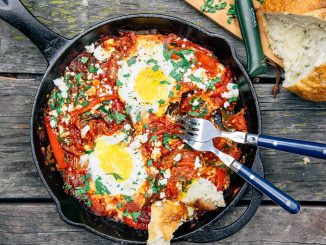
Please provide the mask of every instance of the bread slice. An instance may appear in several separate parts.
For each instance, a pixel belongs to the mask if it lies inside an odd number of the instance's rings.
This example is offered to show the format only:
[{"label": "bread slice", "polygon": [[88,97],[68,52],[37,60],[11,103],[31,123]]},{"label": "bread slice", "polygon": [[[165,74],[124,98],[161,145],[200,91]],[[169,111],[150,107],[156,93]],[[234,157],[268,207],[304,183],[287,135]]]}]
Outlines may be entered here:
[{"label": "bread slice", "polygon": [[290,91],[305,99],[318,102],[326,101],[326,0],[265,0],[264,4],[262,7],[261,12],[264,17],[264,23],[271,48],[276,55],[283,59],[285,72],[285,80],[283,86]]},{"label": "bread slice", "polygon": [[200,210],[208,210],[206,211],[214,210],[218,207],[224,207],[226,206],[223,195],[223,191],[218,191],[215,185],[210,181],[204,178],[200,178],[192,181],[194,182],[187,188],[187,192],[183,193],[181,201],[187,205],[196,208]]},{"label": "bread slice", "polygon": [[177,201],[167,200],[159,201],[152,204],[151,209],[151,219],[148,228],[149,235],[148,239],[147,244],[154,245],[166,245],[170,244],[170,240],[173,238],[173,234],[178,228],[182,223],[182,221],[187,214],[187,210],[184,204],[180,203]]}]

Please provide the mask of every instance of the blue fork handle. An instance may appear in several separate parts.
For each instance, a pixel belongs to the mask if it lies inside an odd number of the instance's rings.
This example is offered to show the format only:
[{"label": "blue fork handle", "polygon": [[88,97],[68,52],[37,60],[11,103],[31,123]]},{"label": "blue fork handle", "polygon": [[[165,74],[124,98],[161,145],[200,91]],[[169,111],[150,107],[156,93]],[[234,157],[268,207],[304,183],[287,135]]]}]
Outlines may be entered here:
[{"label": "blue fork handle", "polygon": [[257,141],[257,146],[279,150],[288,152],[293,153],[309,156],[322,159],[326,159],[326,144],[319,143],[313,142],[305,141],[290,139],[283,138],[271,136],[259,135]]},{"label": "blue fork handle", "polygon": [[245,180],[258,190],[267,196],[284,209],[288,211],[289,213],[294,214],[298,213],[300,210],[300,204],[295,200],[291,197],[263,178],[258,175],[250,169],[244,165],[237,161],[234,161],[229,167]]}]

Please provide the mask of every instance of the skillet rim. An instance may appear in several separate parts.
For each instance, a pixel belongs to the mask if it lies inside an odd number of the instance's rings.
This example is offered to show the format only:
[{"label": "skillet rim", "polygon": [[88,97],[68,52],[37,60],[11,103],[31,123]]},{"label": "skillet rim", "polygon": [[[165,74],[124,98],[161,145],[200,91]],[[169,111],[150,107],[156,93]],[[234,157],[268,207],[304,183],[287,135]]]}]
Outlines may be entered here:
[{"label": "skillet rim", "polygon": [[[34,142],[34,119],[36,116],[36,111],[39,106],[37,105],[37,101],[41,94],[41,89],[45,83],[45,79],[52,70],[56,62],[61,56],[67,50],[79,39],[83,36],[86,35],[92,31],[110,23],[121,20],[137,18],[155,18],[175,21],[195,29],[210,37],[222,39],[228,46],[230,48],[232,57],[243,74],[250,89],[250,93],[252,94],[256,111],[258,128],[258,134],[261,134],[261,114],[257,96],[251,80],[240,61],[239,61],[234,48],[229,39],[222,35],[211,32],[206,29],[184,19],[177,17],[163,14],[139,13],[138,14],[122,15],[117,16],[98,23],[79,34],[72,39],[68,39],[61,49],[58,50],[49,63],[36,92],[33,103],[30,125],[30,137],[33,159],[39,176],[48,193],[54,201],[58,212],[62,220],[64,220],[67,224],[83,228],[104,238],[121,243],[140,244],[146,244],[141,241],[128,241],[107,235],[98,231],[83,223],[79,223],[72,221],[65,216],[62,210],[60,201],[56,197],[44,178],[41,170],[39,161],[37,159]],[[209,227],[209,225],[215,222],[218,218],[222,218],[232,207],[234,207],[243,195],[247,188],[248,184],[245,182],[231,202],[228,205],[225,209],[210,221],[198,228],[186,234],[173,238],[172,241],[179,241],[190,236],[200,230]],[[253,165],[257,162],[261,162],[260,150],[258,147],[253,161]],[[248,221],[253,217],[258,208],[257,207]],[[262,175],[264,174],[263,167],[261,165]],[[243,226],[241,228],[233,233],[238,232]]]}]

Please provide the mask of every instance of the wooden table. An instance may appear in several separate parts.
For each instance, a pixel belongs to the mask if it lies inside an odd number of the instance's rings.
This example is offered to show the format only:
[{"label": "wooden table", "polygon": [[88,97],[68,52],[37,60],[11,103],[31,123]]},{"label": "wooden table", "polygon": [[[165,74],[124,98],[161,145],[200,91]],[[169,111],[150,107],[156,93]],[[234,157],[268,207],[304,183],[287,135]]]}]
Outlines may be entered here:
[{"label": "wooden table", "polygon": [[[29,133],[29,125],[34,95],[47,65],[45,60],[37,49],[26,37],[3,21],[0,20],[0,170],[0,244],[104,244],[109,242],[87,231],[66,224],[60,218],[53,203],[38,176],[32,158]],[[256,215],[244,229],[220,243],[257,244],[279,244],[300,243],[326,244],[326,161],[310,158],[307,164],[301,156],[269,150],[262,150],[262,158],[265,168],[266,178],[287,192],[302,203],[302,211],[297,215],[289,215],[265,198]],[[44,1],[24,0],[25,5],[42,22],[65,37],[72,37],[96,23],[111,17],[125,14],[146,12],[168,14],[186,19],[213,32],[229,35],[209,20],[202,16],[181,0],[142,0],[138,1],[128,0],[48,0]],[[326,103],[317,104],[304,101],[282,89],[275,100],[271,94],[273,80],[256,82],[255,86],[262,111],[263,131],[266,134],[326,142]],[[235,209],[216,225],[221,226],[233,220],[240,215],[250,198],[246,195]],[[245,63],[245,51],[242,43],[234,38],[238,56]]]}]

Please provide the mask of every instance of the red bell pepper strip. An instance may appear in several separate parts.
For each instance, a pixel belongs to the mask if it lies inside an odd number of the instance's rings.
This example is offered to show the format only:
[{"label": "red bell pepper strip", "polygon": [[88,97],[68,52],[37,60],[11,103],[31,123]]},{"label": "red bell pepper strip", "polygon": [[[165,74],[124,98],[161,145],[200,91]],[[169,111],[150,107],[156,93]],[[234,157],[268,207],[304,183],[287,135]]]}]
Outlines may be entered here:
[{"label": "red bell pepper strip", "polygon": [[44,121],[47,133],[53,153],[57,162],[58,168],[60,169],[64,169],[68,167],[68,165],[65,160],[64,157],[64,152],[58,140],[57,136],[54,132],[50,124],[48,117],[44,117]]},{"label": "red bell pepper strip", "polygon": [[223,190],[223,186],[225,181],[225,169],[217,169],[216,180],[216,185],[218,190],[221,191]]}]

